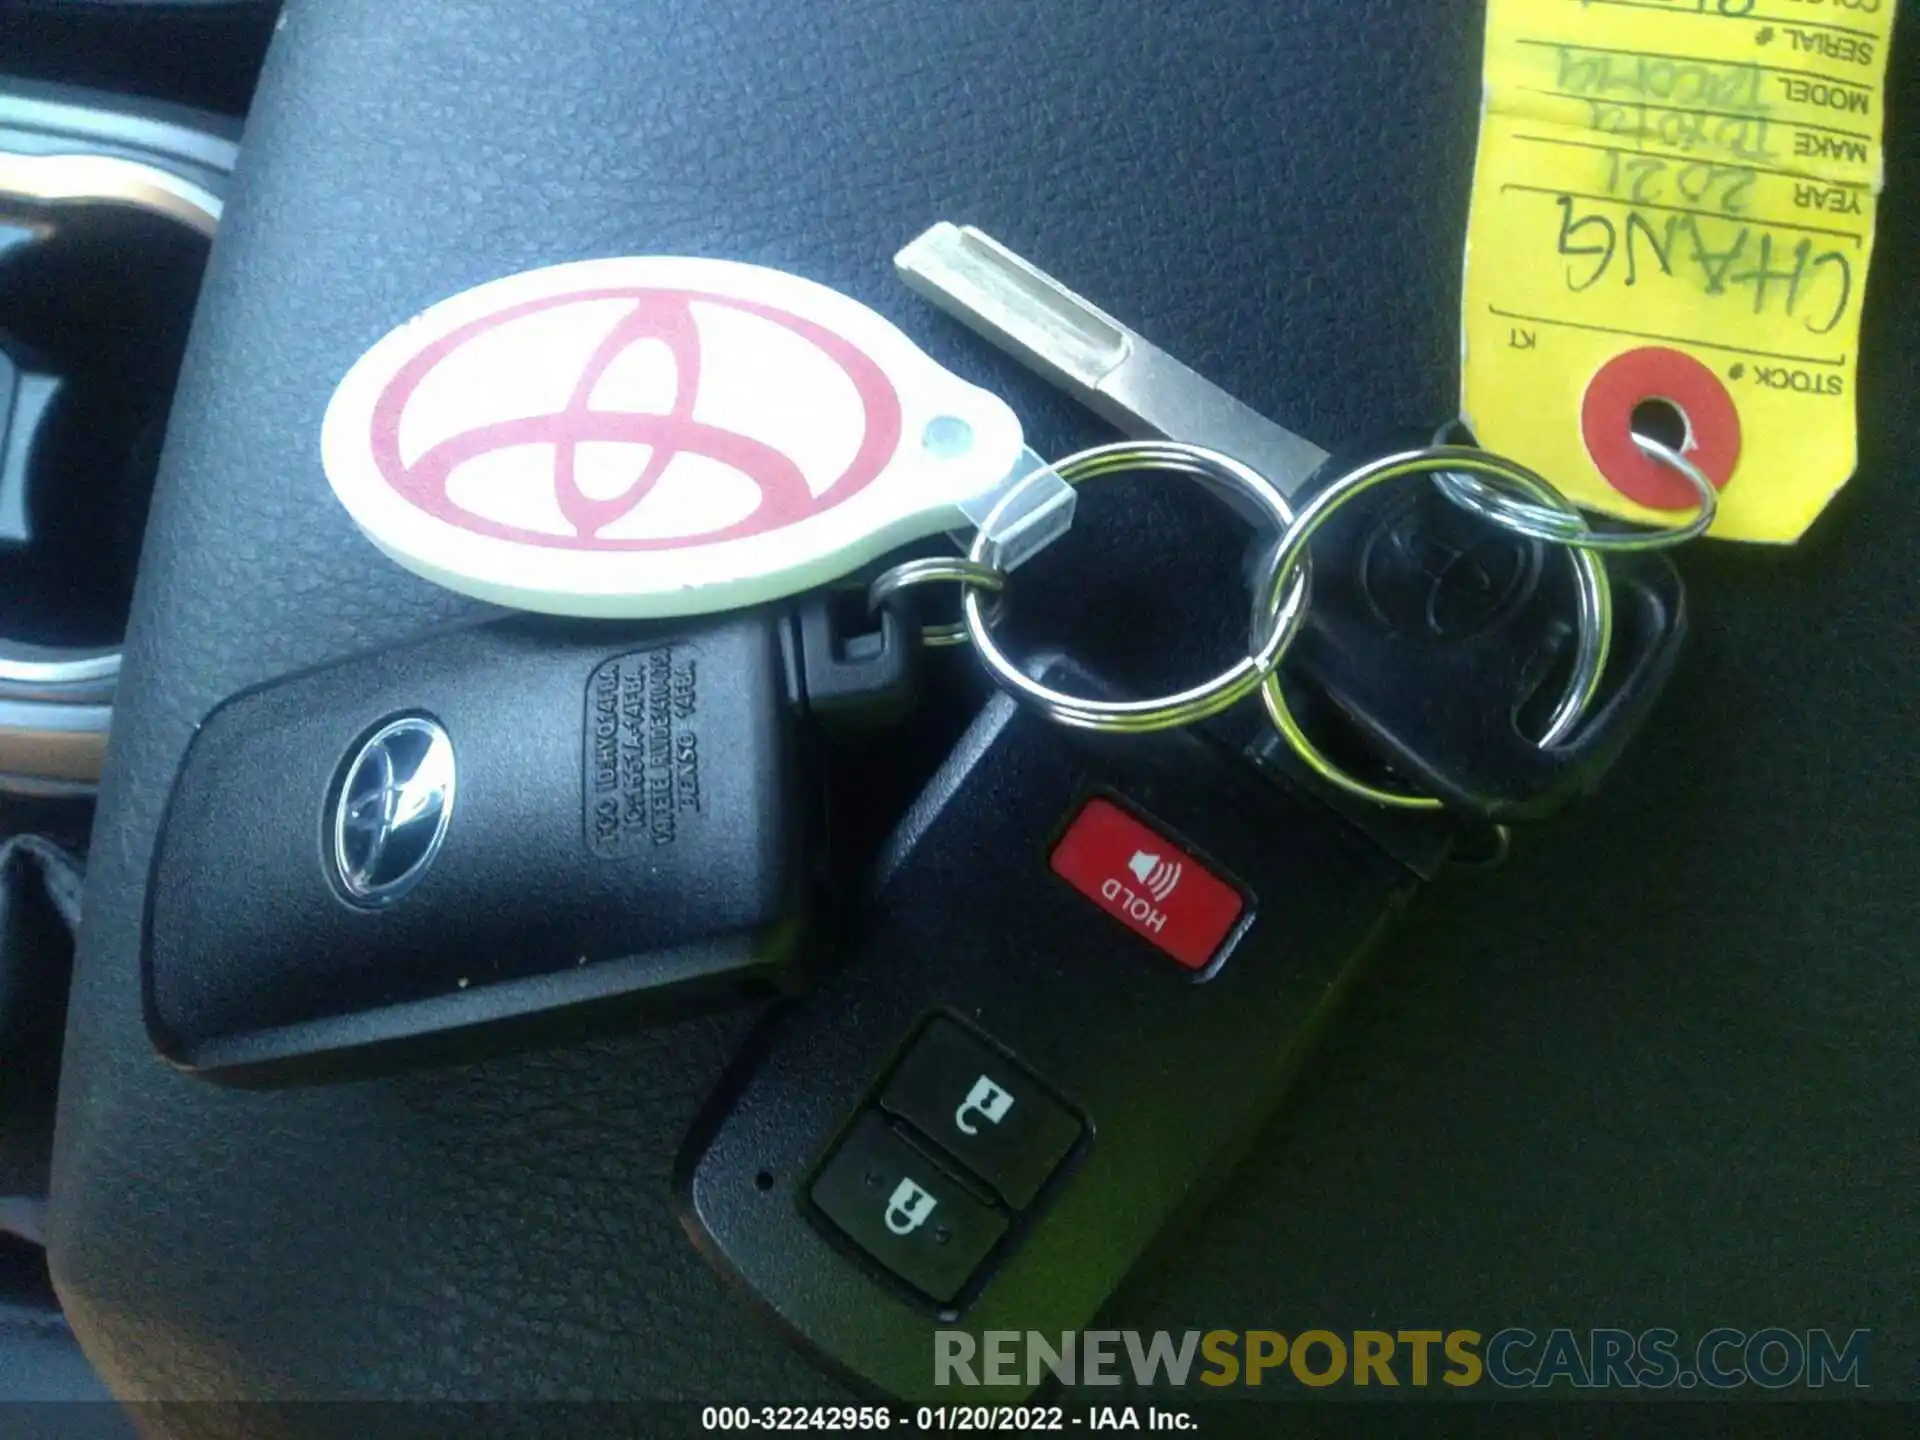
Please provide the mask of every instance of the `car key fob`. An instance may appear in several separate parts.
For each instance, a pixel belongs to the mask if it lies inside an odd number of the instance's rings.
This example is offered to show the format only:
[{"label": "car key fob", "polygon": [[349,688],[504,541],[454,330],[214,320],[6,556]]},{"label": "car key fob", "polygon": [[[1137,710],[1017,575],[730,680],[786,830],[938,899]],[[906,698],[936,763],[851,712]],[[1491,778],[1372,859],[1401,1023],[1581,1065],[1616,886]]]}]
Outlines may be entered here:
[{"label": "car key fob", "polygon": [[148,1028],[161,1051],[181,1066],[235,1080],[329,1078],[399,1057],[459,1058],[503,1042],[560,1038],[597,1012],[648,1013],[778,992],[799,983],[815,892],[821,808],[800,708],[808,700],[829,711],[897,683],[914,633],[891,611],[861,660],[823,634],[831,610],[820,596],[794,616],[759,610],[686,626],[578,625],[525,616],[449,633],[276,681],[226,701],[199,726],[175,783],[154,860],[143,957]]},{"label": "car key fob", "polygon": [[[985,1331],[1080,1331],[1134,1266],[1256,1134],[1371,941],[1419,885],[1414,871],[1318,800],[1283,786],[1208,733],[1108,737],[1059,727],[1003,696],[993,699],[898,831],[872,893],[816,990],[770,1016],[707,1109],[682,1154],[678,1187],[683,1220],[696,1244],[810,1350],[879,1391],[905,1399],[1019,1402],[1033,1386],[986,1384],[978,1344]],[[980,1388],[941,1388],[935,1355],[966,1356]],[[1047,678],[1079,694],[1102,687],[1064,661]]]},{"label": "car key fob", "polygon": [[[1685,587],[1670,559],[1657,553],[1606,556],[1613,612],[1609,660],[1595,701],[1564,740],[1542,746],[1547,714],[1565,691],[1579,634],[1580,595],[1571,551],[1509,532],[1453,503],[1432,484],[1402,484],[1369,493],[1331,516],[1314,543],[1313,595],[1307,621],[1288,658],[1288,670],[1330,699],[1352,731],[1414,791],[1437,797],[1456,812],[1498,823],[1538,821],[1593,793],[1649,717],[1676,666],[1689,628]],[[1270,546],[1249,554],[1250,575],[1265,574]],[[1309,491],[1342,473],[1345,463],[1333,463],[1313,479]]]}]

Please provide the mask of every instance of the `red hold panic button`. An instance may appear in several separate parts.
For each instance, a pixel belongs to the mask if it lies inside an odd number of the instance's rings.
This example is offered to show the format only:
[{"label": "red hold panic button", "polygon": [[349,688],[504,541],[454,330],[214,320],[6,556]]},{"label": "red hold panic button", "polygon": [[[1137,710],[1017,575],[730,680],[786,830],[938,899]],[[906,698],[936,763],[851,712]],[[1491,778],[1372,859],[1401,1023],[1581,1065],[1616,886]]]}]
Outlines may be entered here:
[{"label": "red hold panic button", "polygon": [[1051,869],[1083,895],[1190,970],[1205,970],[1234,930],[1246,907],[1242,894],[1111,800],[1096,798],[1086,804],[1051,855]]}]

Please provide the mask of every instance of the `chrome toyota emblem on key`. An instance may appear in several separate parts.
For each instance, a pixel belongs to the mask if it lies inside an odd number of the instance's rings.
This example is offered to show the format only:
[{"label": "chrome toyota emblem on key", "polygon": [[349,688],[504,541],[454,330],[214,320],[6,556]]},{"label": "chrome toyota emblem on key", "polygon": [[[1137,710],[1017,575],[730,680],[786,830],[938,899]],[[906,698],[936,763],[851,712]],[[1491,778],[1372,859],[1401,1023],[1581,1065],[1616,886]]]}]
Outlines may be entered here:
[{"label": "chrome toyota emblem on key", "polygon": [[422,878],[443,844],[453,810],[456,772],[452,742],[441,724],[423,716],[408,716],[388,722],[364,741],[348,762],[332,816],[332,858],[337,877],[349,900],[368,907],[388,904],[402,896]]}]

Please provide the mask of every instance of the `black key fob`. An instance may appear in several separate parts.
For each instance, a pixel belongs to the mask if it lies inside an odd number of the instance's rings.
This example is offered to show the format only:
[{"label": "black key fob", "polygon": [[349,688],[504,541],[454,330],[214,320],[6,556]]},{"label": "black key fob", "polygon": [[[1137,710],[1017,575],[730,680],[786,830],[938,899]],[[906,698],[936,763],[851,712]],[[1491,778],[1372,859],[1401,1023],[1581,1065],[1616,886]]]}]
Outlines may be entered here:
[{"label": "black key fob", "polygon": [[[506,1042],[565,1038],[581,1019],[768,995],[798,984],[815,890],[821,809],[801,709],[810,677],[833,704],[877,672],[822,643],[817,665],[800,656],[806,625],[774,612],[750,612],[682,626],[565,626],[527,616],[450,633],[277,681],[224,702],[198,729],[177,778],[154,860],[143,956],[147,1021],[158,1048],[179,1065],[236,1080],[355,1074],[400,1055],[457,1058]],[[898,654],[905,631],[891,616],[882,637]]]},{"label": "black key fob", "polygon": [[[1579,640],[1580,593],[1571,551],[1514,534],[1452,503],[1432,483],[1402,482],[1362,496],[1330,517],[1315,542],[1312,598],[1306,624],[1288,659],[1289,671],[1329,698],[1358,738],[1414,791],[1434,795],[1458,813],[1503,823],[1541,820],[1594,792],[1654,710],[1681,654],[1688,628],[1687,594],[1678,571],[1662,553],[1606,556],[1613,615],[1609,662],[1596,700],[1564,740],[1540,745],[1550,712],[1566,690]],[[1345,463],[1332,463],[1309,483],[1310,494],[1346,471]],[[1250,555],[1250,574],[1265,574],[1269,546]]]},{"label": "black key fob", "polygon": [[[1151,1245],[1202,1198],[1273,1108],[1373,939],[1420,885],[1415,872],[1374,838],[1198,729],[1153,736],[1100,736],[1064,728],[996,696],[897,832],[873,890],[816,990],[768,1018],[687,1143],[678,1180],[683,1219],[696,1244],[811,1351],[889,1395],[931,1404],[1019,1403],[1042,1377],[994,1375],[985,1358],[989,1333],[1082,1331]],[[1061,662],[1047,678],[1077,693],[1101,693],[1096,681]]]}]

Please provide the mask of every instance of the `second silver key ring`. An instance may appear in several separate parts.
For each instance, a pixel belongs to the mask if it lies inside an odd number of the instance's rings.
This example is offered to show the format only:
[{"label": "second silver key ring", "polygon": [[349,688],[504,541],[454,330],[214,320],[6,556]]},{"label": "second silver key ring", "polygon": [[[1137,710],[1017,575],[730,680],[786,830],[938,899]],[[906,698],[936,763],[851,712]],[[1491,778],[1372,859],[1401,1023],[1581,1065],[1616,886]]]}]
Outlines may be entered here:
[{"label": "second silver key ring", "polygon": [[[1675,547],[1705,535],[1718,517],[1719,491],[1712,479],[1681,452],[1648,437],[1634,433],[1632,440],[1644,454],[1680,474],[1695,490],[1698,503],[1690,520],[1667,528],[1648,530],[1594,531],[1575,507],[1537,504],[1500,493],[1499,489],[1472,475],[1448,472],[1434,474],[1433,484],[1455,504],[1514,533],[1546,543],[1600,553],[1643,553]],[[1444,444],[1446,437],[1461,428],[1456,421],[1440,431],[1435,443]]]},{"label": "second silver key ring", "polygon": [[[1256,603],[1256,626],[1262,607],[1273,604],[1297,569],[1307,562],[1313,535],[1340,509],[1382,484],[1421,475],[1469,475],[1490,490],[1496,485],[1519,490],[1530,502],[1585,526],[1572,502],[1541,476],[1501,456],[1463,447],[1440,446],[1391,456],[1347,472],[1317,494],[1287,530],[1269,563],[1268,577]],[[1612,585],[1603,560],[1584,546],[1568,551],[1579,581],[1579,641],[1569,685],[1538,744],[1544,749],[1567,738],[1582,719],[1599,692],[1611,652],[1614,616]],[[1389,808],[1429,811],[1445,808],[1438,798],[1373,785],[1353,775],[1324,755],[1302,730],[1287,701],[1278,671],[1265,677],[1260,689],[1270,720],[1298,757],[1326,782],[1350,794]]]}]

